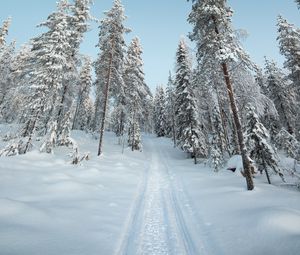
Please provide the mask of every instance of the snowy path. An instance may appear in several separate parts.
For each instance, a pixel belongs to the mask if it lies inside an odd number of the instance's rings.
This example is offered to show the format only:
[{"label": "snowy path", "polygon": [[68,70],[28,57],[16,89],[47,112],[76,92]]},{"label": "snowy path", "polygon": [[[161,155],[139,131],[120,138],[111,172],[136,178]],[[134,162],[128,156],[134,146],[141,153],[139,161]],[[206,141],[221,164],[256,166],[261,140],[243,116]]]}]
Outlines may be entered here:
[{"label": "snowy path", "polygon": [[140,191],[130,218],[127,228],[127,232],[119,249],[118,254],[142,254],[146,255],[154,254],[158,255],[165,254],[206,254],[204,248],[199,241],[195,239],[196,224],[193,212],[183,190],[181,183],[174,176],[169,165],[170,149],[164,148],[164,144],[160,144],[158,139],[154,139],[150,137],[145,139],[144,151],[147,159],[146,165],[147,165],[143,182],[140,186]]},{"label": "snowy path", "polygon": [[[267,184],[264,176],[256,176],[256,189],[252,192],[246,191],[244,179],[238,173],[234,174],[228,171],[213,172],[207,165],[201,164],[195,165],[182,151],[173,148],[169,139],[145,135],[143,139],[144,152],[133,152],[127,147],[122,154],[122,148],[117,144],[115,134],[107,133],[105,137],[105,153],[100,159],[93,154],[91,160],[75,167],[70,164],[69,152],[68,148],[59,148],[51,155],[40,153],[36,150],[22,156],[0,158],[0,255],[99,255],[159,255],[163,254],[178,255],[250,255],[254,254],[291,255],[299,254],[300,246],[300,199],[299,192]],[[88,134],[75,131],[73,136],[80,146],[81,150],[95,152],[99,142]]]}]

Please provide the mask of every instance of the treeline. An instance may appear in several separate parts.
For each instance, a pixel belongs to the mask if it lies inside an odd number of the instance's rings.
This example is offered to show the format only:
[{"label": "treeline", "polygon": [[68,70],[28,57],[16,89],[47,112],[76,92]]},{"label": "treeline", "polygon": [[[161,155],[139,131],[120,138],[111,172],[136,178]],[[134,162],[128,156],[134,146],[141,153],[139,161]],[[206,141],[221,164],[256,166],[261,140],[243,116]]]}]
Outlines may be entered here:
[{"label": "treeline", "polygon": [[[5,139],[15,139],[8,147],[1,151],[2,155],[24,154],[32,148],[33,141],[42,139],[40,150],[51,154],[55,146],[71,146],[78,152],[76,142],[71,138],[70,129],[85,130],[100,134],[99,156],[102,150],[102,138],[105,127],[115,132],[118,136],[127,137],[128,143],[132,150],[141,150],[141,141],[140,130],[149,130],[151,123],[152,95],[144,79],[141,43],[136,36],[127,47],[124,36],[131,31],[123,25],[126,18],[121,1],[115,0],[110,11],[105,13],[105,18],[100,21],[99,29],[98,56],[94,62],[87,56],[81,55],[79,49],[85,33],[89,28],[89,22],[93,20],[90,14],[91,0],[74,0],[71,4],[66,0],[60,0],[57,5],[57,10],[48,16],[47,20],[39,25],[47,31],[32,39],[16,53],[14,43],[7,44],[5,40],[9,28],[10,20],[5,21],[0,31],[0,122],[5,123],[17,123],[22,127],[17,134]],[[92,80],[94,69],[96,80]]]}]

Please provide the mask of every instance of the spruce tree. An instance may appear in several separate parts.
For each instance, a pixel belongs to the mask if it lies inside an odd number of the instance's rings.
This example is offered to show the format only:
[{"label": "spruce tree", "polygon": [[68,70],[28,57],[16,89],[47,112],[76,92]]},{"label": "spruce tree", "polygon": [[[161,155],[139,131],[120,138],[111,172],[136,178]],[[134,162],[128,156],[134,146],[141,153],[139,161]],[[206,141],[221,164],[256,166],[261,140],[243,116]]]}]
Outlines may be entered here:
[{"label": "spruce tree", "polygon": [[4,21],[2,27],[0,29],[0,51],[1,49],[5,44],[6,42],[5,37],[7,36],[9,27],[11,22],[11,20],[9,17],[8,19]]},{"label": "spruce tree", "polygon": [[251,163],[247,155],[244,140],[240,115],[236,102],[229,66],[230,64],[234,64],[240,63],[246,66],[252,67],[252,64],[248,56],[241,47],[233,31],[231,22],[232,10],[227,5],[227,1],[221,0],[192,0],[193,4],[192,11],[189,17],[189,21],[194,27],[190,37],[197,45],[197,57],[198,63],[204,65],[207,63],[211,64],[213,59],[218,66],[222,72],[226,87],[236,129],[239,145],[241,152],[248,191],[254,188],[253,180],[251,174]]},{"label": "spruce tree", "polygon": [[294,93],[291,89],[289,80],[286,77],[281,69],[277,67],[276,63],[274,61],[270,61],[266,60],[266,65],[265,67],[266,71],[267,81],[266,81],[269,93],[269,97],[272,99],[274,103],[279,116],[280,122],[292,135],[295,131],[295,120],[294,115],[295,117],[297,112],[296,109],[296,102]]},{"label": "spruce tree", "polygon": [[75,63],[70,63],[70,53],[72,49],[69,43],[69,37],[68,16],[69,6],[66,1],[62,0],[58,3],[57,11],[53,13],[48,17],[47,21],[41,24],[49,29],[48,31],[33,39],[32,42],[30,57],[27,69],[27,73],[30,78],[29,81],[29,91],[27,102],[26,121],[22,132],[22,136],[31,136],[38,128],[40,134],[44,134],[47,129],[49,122],[53,123],[56,120],[58,124],[57,133],[58,137],[62,130],[62,120],[58,119],[60,108],[61,110],[61,98],[64,88],[63,82],[65,78],[65,73],[68,72],[69,66]]},{"label": "spruce tree", "polygon": [[150,96],[148,87],[145,82],[143,67],[142,53],[143,53],[140,41],[136,36],[131,42],[128,48],[127,53],[125,64],[124,79],[126,86],[126,93],[127,103],[126,107],[129,115],[129,144],[132,148],[132,150],[140,150],[141,146],[140,123],[145,121],[146,105],[146,100],[147,96]]},{"label": "spruce tree", "polygon": [[166,132],[167,136],[172,138],[175,147],[176,145],[176,127],[175,108],[175,85],[170,72],[169,74],[168,83],[166,89]]},{"label": "spruce tree", "polygon": [[176,91],[175,112],[177,128],[176,132],[177,136],[178,145],[186,152],[190,153],[194,159],[196,165],[197,162],[197,157],[203,157],[207,156],[207,150],[205,138],[198,121],[198,115],[196,102],[192,86],[191,85],[191,64],[189,58],[189,53],[185,41],[181,39],[176,55],[177,59],[176,64],[176,79],[175,77]]},{"label": "spruce tree", "polygon": [[156,89],[155,97],[154,102],[154,119],[155,125],[154,129],[156,134],[158,137],[162,137],[166,135],[166,103],[165,92],[163,86],[158,86]]},{"label": "spruce tree", "polygon": [[5,98],[9,91],[9,90],[13,88],[12,77],[12,63],[14,58],[15,50],[15,42],[14,42],[9,45],[4,47],[0,54],[0,109],[1,107],[2,109]]},{"label": "spruce tree", "polygon": [[295,159],[300,159],[300,144],[294,136],[289,133],[286,129],[282,128],[278,134],[276,136],[274,140],[276,145],[278,149],[283,151],[287,154],[286,155]]},{"label": "spruce tree", "polygon": [[297,138],[300,138],[300,78],[300,29],[291,24],[285,19],[279,15],[278,20],[278,38],[279,46],[281,54],[285,56],[286,59],[284,63],[284,67],[288,69],[290,73],[288,74],[288,78],[293,82],[290,86],[290,90],[292,90],[295,95],[296,102],[293,102],[296,108],[297,114],[295,118],[296,122],[295,129]]},{"label": "spruce tree", "polygon": [[90,126],[90,122],[93,114],[93,112],[91,112],[91,105],[90,93],[92,82],[92,65],[90,57],[86,57],[84,61],[85,61],[81,71],[80,73],[79,82],[79,88],[77,102],[76,110],[73,122],[73,126],[72,129],[85,130],[89,130]]},{"label": "spruce tree", "polygon": [[246,147],[248,151],[250,158],[255,161],[260,172],[265,172],[267,177],[268,183],[271,184],[270,174],[269,173],[269,169],[272,169],[274,173],[279,175],[283,179],[283,175],[278,165],[278,157],[275,151],[269,142],[269,133],[260,121],[256,113],[254,108],[250,105],[246,107],[248,112],[247,115],[247,124],[245,128],[245,135]]}]

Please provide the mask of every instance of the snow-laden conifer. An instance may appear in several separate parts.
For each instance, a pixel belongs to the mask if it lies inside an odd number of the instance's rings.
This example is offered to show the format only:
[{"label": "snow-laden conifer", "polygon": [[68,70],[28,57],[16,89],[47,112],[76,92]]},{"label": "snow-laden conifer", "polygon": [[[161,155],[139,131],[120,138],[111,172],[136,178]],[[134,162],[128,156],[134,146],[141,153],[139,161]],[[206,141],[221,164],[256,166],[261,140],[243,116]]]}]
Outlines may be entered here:
[{"label": "snow-laden conifer", "polygon": [[93,108],[90,96],[90,92],[92,83],[92,65],[90,57],[86,57],[84,61],[84,64],[80,73],[78,85],[79,88],[78,93],[77,100],[77,104],[74,118],[73,123],[73,129],[84,130],[90,130],[91,120],[93,116]]},{"label": "snow-laden conifer", "polygon": [[176,56],[177,57],[176,66],[176,75],[175,79],[176,91],[175,90],[176,97],[175,106],[176,126],[177,142],[180,147],[186,152],[190,153],[193,158],[195,159],[195,163],[197,163],[197,157],[203,157],[207,156],[207,149],[206,140],[200,125],[198,121],[198,117],[197,106],[195,97],[191,83],[191,66],[188,49],[186,44],[184,40],[182,39],[179,44]]},{"label": "snow-laden conifer", "polygon": [[196,42],[197,50],[197,59],[201,68],[207,64],[211,65],[214,60],[215,63],[214,68],[220,68],[225,82],[231,109],[243,162],[244,171],[246,179],[247,189],[252,190],[254,186],[251,174],[251,163],[248,158],[245,147],[239,110],[238,109],[232,82],[230,66],[233,65],[242,65],[246,67],[253,67],[253,65],[249,59],[249,57],[242,48],[232,28],[231,19],[233,12],[227,5],[227,1],[221,0],[192,0],[193,4],[192,10],[189,16],[189,21],[193,26],[193,31],[190,35],[191,39]]},{"label": "snow-laden conifer", "polygon": [[278,165],[278,157],[275,151],[271,145],[269,139],[269,133],[260,121],[255,111],[254,107],[248,104],[247,109],[248,110],[247,117],[247,124],[245,128],[245,134],[244,132],[245,137],[246,145],[248,153],[251,159],[255,161],[257,167],[260,172],[265,172],[268,180],[269,184],[271,184],[269,169],[272,169],[274,173],[278,175],[283,179],[283,175]]},{"label": "snow-laden conifer", "polygon": [[154,128],[155,132],[158,137],[162,137],[166,135],[166,103],[165,92],[163,86],[158,86],[156,89],[156,91],[154,101],[154,121],[155,123]]},{"label": "snow-laden conifer", "polygon": [[94,130],[98,130],[100,126],[100,138],[98,152],[99,156],[102,152],[102,144],[108,105],[110,98],[120,99],[116,101],[119,105],[123,102],[121,97],[125,92],[123,76],[124,68],[125,46],[124,36],[129,30],[123,24],[126,19],[124,12],[124,8],[120,0],[115,0],[111,9],[105,13],[105,18],[101,22],[99,27],[100,29],[98,46],[100,50],[97,61],[95,62],[96,82],[95,118],[94,125]]}]

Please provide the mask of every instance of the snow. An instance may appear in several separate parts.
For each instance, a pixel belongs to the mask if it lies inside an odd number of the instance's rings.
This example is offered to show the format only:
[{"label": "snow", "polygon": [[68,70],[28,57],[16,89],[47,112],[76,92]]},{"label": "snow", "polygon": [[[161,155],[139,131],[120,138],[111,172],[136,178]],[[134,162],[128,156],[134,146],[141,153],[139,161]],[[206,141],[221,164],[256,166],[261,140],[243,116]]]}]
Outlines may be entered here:
[{"label": "snow", "polygon": [[[196,165],[181,151],[173,148],[170,140],[143,134],[143,152],[132,152],[128,147],[122,155],[122,146],[117,144],[117,140],[112,133],[105,133],[104,156],[96,157],[98,141],[91,136],[82,132],[73,132],[72,136],[77,142],[81,152],[91,151],[91,160],[82,162],[79,166],[70,165],[71,159],[66,156],[69,151],[65,148],[54,149],[54,154],[40,153],[36,150],[21,156],[0,158],[0,254],[44,255],[143,254],[229,254],[298,254],[300,249],[300,199],[299,192],[266,184],[265,176],[258,176],[255,180],[256,187],[254,191],[247,191],[244,178],[224,169],[217,173],[203,164]],[[240,160],[236,156],[229,164],[238,165]]]}]

